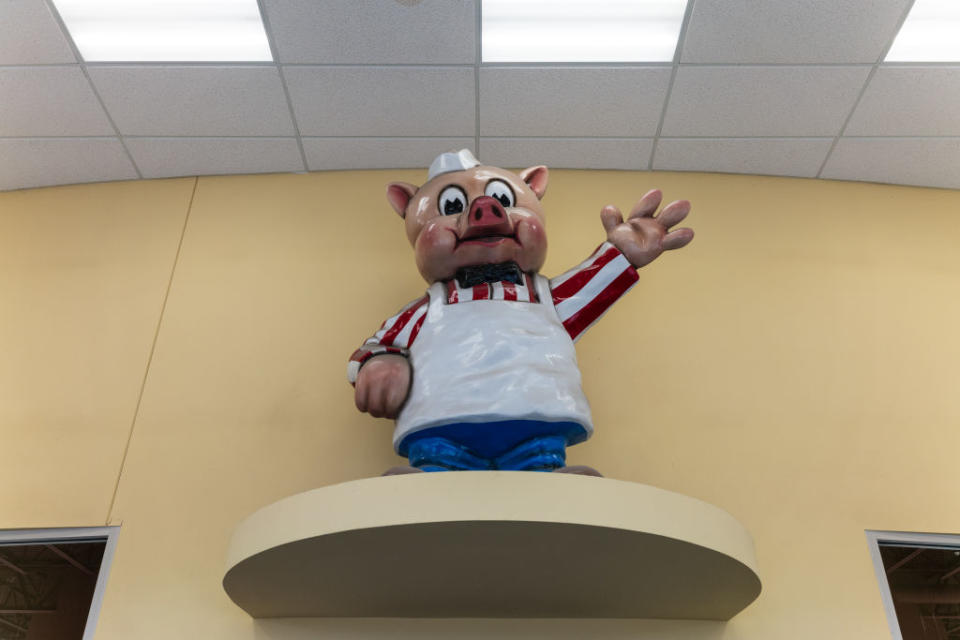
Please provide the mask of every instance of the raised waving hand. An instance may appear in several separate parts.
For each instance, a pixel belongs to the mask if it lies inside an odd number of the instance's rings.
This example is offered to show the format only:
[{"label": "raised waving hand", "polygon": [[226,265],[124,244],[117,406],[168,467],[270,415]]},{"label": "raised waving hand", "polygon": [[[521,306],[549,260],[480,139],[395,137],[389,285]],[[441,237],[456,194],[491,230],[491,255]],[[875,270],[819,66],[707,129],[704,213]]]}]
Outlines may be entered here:
[{"label": "raised waving hand", "polygon": [[681,248],[690,243],[695,235],[691,228],[670,229],[685,219],[691,208],[690,202],[685,200],[674,201],[667,205],[657,214],[662,198],[661,190],[655,189],[648,192],[636,203],[625,221],[619,209],[612,205],[605,206],[601,212],[601,219],[609,242],[618,248],[635,268],[640,268],[656,259],[664,251]]}]

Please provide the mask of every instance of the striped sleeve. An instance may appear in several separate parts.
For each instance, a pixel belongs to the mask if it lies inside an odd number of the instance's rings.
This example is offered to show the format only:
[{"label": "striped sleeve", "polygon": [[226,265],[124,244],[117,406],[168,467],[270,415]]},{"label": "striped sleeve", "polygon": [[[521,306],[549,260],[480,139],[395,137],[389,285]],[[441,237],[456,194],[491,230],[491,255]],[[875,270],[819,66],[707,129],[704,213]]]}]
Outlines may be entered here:
[{"label": "striped sleeve", "polygon": [[554,304],[561,321],[571,338],[575,341],[607,311],[612,305],[636,283],[639,278],[636,270],[619,250],[608,242],[604,242],[584,263],[550,280],[550,287]]},{"label": "striped sleeve", "polygon": [[365,341],[363,345],[352,354],[347,364],[347,378],[350,383],[354,384],[361,368],[364,363],[374,356],[389,353],[409,357],[409,348],[413,343],[424,321],[428,307],[429,296],[425,296],[407,305],[395,315],[385,321],[377,332]]}]

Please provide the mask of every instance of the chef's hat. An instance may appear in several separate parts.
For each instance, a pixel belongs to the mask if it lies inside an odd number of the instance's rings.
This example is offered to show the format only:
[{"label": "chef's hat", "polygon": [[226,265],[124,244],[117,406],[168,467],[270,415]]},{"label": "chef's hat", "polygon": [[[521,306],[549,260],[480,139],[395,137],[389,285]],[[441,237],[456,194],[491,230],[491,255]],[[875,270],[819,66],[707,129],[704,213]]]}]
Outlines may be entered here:
[{"label": "chef's hat", "polygon": [[477,160],[469,149],[462,149],[457,152],[445,152],[436,157],[430,166],[428,174],[428,181],[439,175],[446,173],[466,170],[482,164]]}]

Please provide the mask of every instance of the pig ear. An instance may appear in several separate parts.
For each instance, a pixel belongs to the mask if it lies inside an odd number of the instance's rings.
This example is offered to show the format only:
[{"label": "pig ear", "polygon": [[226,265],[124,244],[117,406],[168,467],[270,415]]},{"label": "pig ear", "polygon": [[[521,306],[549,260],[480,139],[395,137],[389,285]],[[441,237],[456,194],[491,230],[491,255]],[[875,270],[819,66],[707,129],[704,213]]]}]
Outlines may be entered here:
[{"label": "pig ear", "polygon": [[521,179],[527,184],[536,195],[538,199],[542,199],[546,191],[548,180],[548,170],[546,166],[540,165],[525,169],[520,174]]},{"label": "pig ear", "polygon": [[387,185],[387,198],[393,209],[399,214],[401,218],[405,218],[405,211],[408,204],[418,190],[417,186],[402,182],[394,182]]}]

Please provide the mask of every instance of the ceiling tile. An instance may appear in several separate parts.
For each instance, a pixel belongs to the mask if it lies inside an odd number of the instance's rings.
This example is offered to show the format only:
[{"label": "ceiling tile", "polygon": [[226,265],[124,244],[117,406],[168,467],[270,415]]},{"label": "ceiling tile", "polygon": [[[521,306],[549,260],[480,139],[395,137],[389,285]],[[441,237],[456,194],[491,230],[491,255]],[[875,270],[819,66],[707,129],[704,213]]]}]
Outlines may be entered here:
[{"label": "ceiling tile", "polygon": [[820,177],[829,179],[852,180],[960,189],[960,172],[956,171],[960,164],[960,138],[840,138]]},{"label": "ceiling tile", "polygon": [[860,93],[869,71],[868,67],[831,66],[826,67],[804,66],[733,67],[723,66],[681,67],[675,80],[661,135],[675,137],[832,136],[837,135]]},{"label": "ceiling tile", "polygon": [[960,136],[960,116],[957,111],[960,104],[960,67],[921,67],[881,66],[871,80],[846,130],[844,135],[859,136],[910,136],[933,135]]},{"label": "ceiling tile", "polygon": [[624,170],[646,170],[653,147],[653,140],[649,138],[635,138],[623,139],[603,138],[599,139],[575,138],[480,138],[480,159],[485,163],[503,167],[522,168],[542,164],[552,168],[617,169]]},{"label": "ceiling tile", "polygon": [[0,68],[0,136],[24,137],[29,136],[88,136],[111,135],[115,133],[87,80],[78,65],[59,67],[12,67]]},{"label": "ceiling tile", "polygon": [[899,21],[910,2],[906,0],[780,0],[774,2],[759,2],[755,0],[696,0],[682,48],[681,62],[689,63],[875,63],[895,34]]},{"label": "ceiling tile", "polygon": [[859,180],[955,189],[960,189],[960,172],[956,171],[960,164],[960,138],[840,138],[820,177],[838,180]]},{"label": "ceiling tile", "polygon": [[217,138],[197,137],[193,138],[127,138],[125,142],[134,160],[145,178],[246,173],[294,172],[305,171],[296,138]]},{"label": "ceiling tile", "polygon": [[346,63],[387,63],[400,64],[423,63],[473,63],[476,58],[476,9],[473,1],[423,0],[416,2],[387,2],[383,0],[265,0],[265,7],[280,61],[286,63],[310,63],[323,64]]},{"label": "ceiling tile", "polygon": [[19,0],[0,2],[0,65],[75,63],[76,59],[65,36],[44,2],[40,0]]},{"label": "ceiling tile", "polygon": [[89,73],[114,121],[122,134],[150,136],[290,136],[295,132],[278,71],[274,66],[253,67],[231,66],[124,66],[90,66]]},{"label": "ceiling tile", "polygon": [[117,138],[29,138],[0,139],[0,190],[27,188],[77,183],[135,179],[139,177]]},{"label": "ceiling tile", "polygon": [[473,67],[316,67],[297,66],[283,68],[301,134],[307,136],[473,136],[475,129],[475,83]]},{"label": "ceiling tile", "polygon": [[834,138],[659,138],[654,163],[654,170],[694,171],[808,177],[815,178],[829,150]]},{"label": "ceiling tile", "polygon": [[465,148],[473,149],[475,141],[471,136],[458,138],[304,138],[303,142],[309,170],[415,168],[427,169],[436,156],[443,152]]},{"label": "ceiling tile", "polygon": [[480,134],[487,136],[505,137],[514,136],[635,137],[652,136],[656,133],[671,74],[671,67],[626,68],[622,67],[577,68],[565,67],[516,67],[494,68],[487,67],[480,70]]}]

